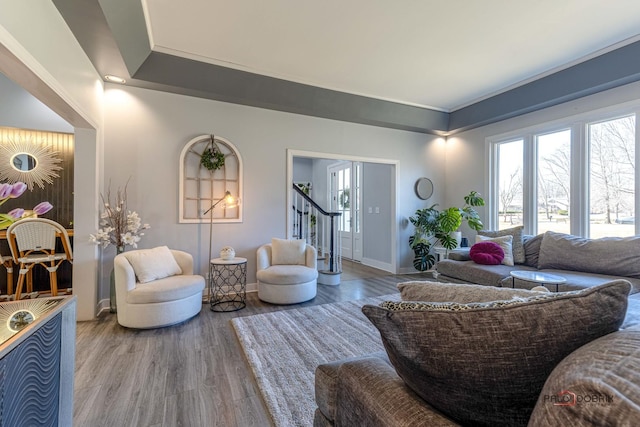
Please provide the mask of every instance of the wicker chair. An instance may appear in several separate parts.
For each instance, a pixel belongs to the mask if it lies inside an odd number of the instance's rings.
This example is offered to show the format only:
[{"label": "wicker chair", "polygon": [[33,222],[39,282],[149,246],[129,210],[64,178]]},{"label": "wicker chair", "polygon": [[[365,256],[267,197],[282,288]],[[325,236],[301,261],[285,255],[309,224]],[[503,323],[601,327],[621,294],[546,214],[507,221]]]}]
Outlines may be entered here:
[{"label": "wicker chair", "polygon": [[[27,283],[27,292],[33,292],[32,269],[37,265],[41,265],[48,270],[50,278],[50,287],[52,296],[56,296],[58,292],[57,281],[57,270],[61,263],[65,261],[72,262],[73,258],[69,237],[65,228],[57,222],[42,218],[26,218],[13,223],[7,230],[7,236],[14,263],[19,265],[19,273],[14,300],[20,300],[25,279]],[[63,252],[56,252],[56,244],[58,236],[62,242]]]}]

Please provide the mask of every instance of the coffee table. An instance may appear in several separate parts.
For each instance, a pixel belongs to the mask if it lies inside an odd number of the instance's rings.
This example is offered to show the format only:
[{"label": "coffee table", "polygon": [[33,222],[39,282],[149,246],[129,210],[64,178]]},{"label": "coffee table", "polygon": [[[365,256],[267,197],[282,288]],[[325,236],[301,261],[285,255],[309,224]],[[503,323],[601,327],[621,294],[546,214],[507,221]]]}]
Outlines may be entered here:
[{"label": "coffee table", "polygon": [[510,272],[512,279],[512,287],[515,288],[515,279],[537,284],[535,285],[555,285],[557,293],[559,289],[559,285],[565,283],[567,280],[563,277],[558,275],[536,271],[524,270],[515,270]]}]

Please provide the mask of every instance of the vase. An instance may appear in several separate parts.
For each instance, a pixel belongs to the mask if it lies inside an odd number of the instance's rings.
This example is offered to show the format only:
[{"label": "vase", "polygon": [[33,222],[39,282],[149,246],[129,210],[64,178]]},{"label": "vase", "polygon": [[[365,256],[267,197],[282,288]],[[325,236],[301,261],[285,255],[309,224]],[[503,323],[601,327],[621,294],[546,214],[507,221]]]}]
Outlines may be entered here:
[{"label": "vase", "polygon": [[451,233],[451,236],[455,238],[456,242],[456,249],[460,247],[461,245],[462,234],[460,231],[456,231]]},{"label": "vase", "polygon": [[[117,313],[116,291],[115,284],[115,272],[113,266],[110,273],[110,313]],[[116,255],[120,254],[124,252],[124,246],[116,246]]]},{"label": "vase", "polygon": [[232,247],[228,246],[225,246],[220,252],[220,258],[224,260],[231,260],[235,258],[235,251]]}]

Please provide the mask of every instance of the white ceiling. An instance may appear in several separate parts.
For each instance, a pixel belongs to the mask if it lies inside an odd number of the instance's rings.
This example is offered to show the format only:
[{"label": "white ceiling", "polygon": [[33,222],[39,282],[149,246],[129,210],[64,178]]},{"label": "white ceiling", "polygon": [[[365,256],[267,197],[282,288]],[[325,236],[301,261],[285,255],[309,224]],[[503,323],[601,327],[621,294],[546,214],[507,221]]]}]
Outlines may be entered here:
[{"label": "white ceiling", "polygon": [[640,0],[327,0],[319,1],[289,0],[180,0],[143,0],[149,34],[153,50],[315,86],[449,112],[602,53],[640,39]]}]

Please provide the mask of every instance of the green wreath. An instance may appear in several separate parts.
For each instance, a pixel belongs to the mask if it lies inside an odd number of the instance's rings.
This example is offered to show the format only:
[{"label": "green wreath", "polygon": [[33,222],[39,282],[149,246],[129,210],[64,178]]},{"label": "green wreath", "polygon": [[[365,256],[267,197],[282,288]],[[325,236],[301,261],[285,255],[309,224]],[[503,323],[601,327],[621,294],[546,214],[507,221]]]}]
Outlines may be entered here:
[{"label": "green wreath", "polygon": [[213,141],[210,148],[205,149],[201,156],[200,164],[204,167],[210,171],[217,170],[224,166],[225,162],[225,157],[223,153],[213,145]]}]

